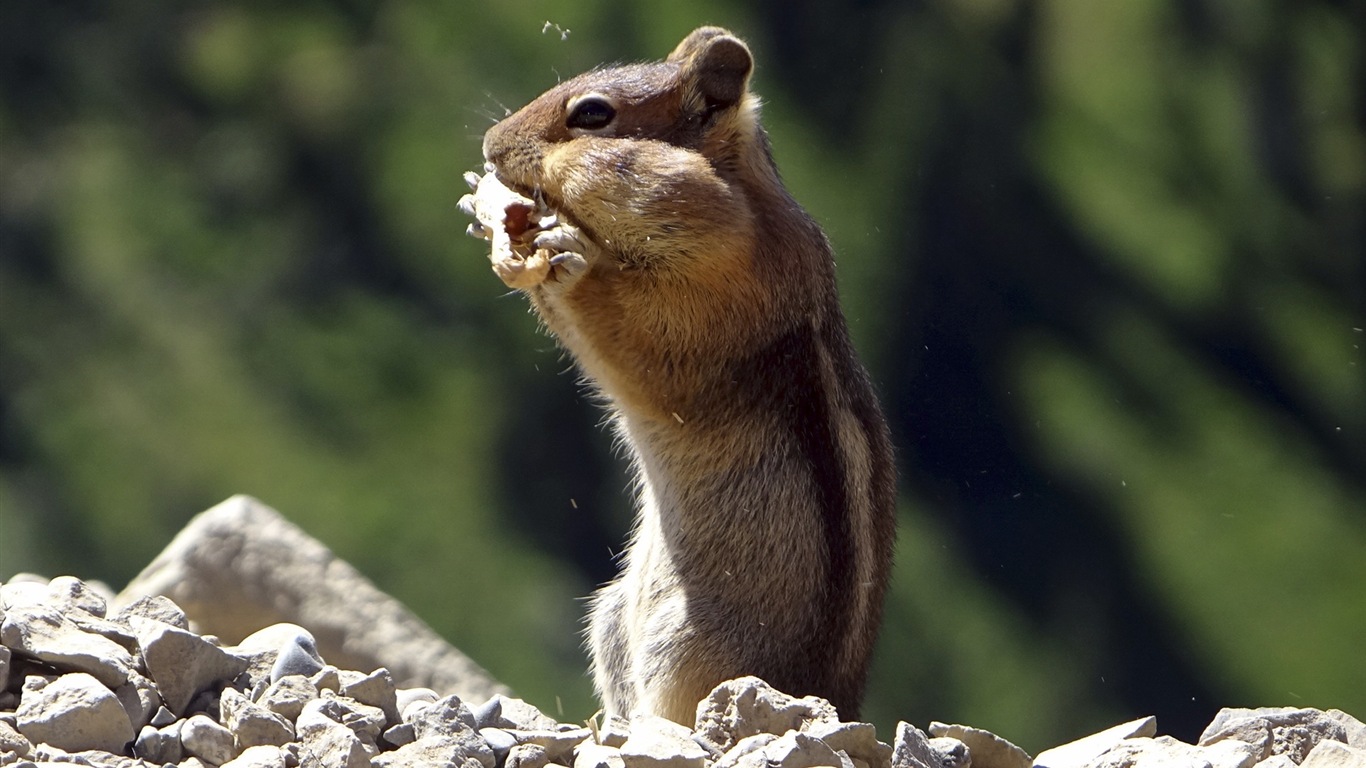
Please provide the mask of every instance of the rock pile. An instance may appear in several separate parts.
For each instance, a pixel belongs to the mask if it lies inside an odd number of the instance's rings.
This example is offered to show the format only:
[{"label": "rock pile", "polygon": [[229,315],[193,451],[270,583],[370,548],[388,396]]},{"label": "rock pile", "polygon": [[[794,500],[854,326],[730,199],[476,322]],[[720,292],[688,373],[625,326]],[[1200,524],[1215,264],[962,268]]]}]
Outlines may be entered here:
[{"label": "rock pile", "polygon": [[872,725],[840,722],[832,706],[817,698],[790,698],[752,677],[720,685],[700,711],[696,731],[660,718],[585,726],[558,723],[522,701],[498,694],[473,708],[454,695],[441,697],[429,688],[398,688],[386,668],[364,673],[326,665],[308,631],[291,624],[272,625],[229,647],[192,631],[183,611],[167,597],[145,597],[110,616],[105,597],[74,577],[47,580],[25,579],[0,585],[0,732],[0,766],[79,765],[119,768],[175,764],[187,768],[370,768],[457,766],[461,768],[543,768],[551,764],[584,768],[686,768],[832,765],[865,768],[891,766],[893,748],[877,741]]},{"label": "rock pile", "polygon": [[163,595],[174,600],[199,630],[235,643],[260,628],[279,623],[303,625],[317,638],[320,654],[338,667],[360,670],[385,666],[401,684],[432,689],[481,701],[508,691],[395,598],[384,592],[338,555],[270,507],[249,496],[236,495],[195,516],[115,599],[113,605],[126,605],[148,595]]},{"label": "rock pile", "polygon": [[988,731],[934,722],[927,733],[901,722],[891,745],[879,741],[872,724],[840,721],[832,706],[819,698],[791,698],[753,677],[723,683],[700,705],[694,729],[655,717],[580,726],[558,723],[523,701],[497,695],[475,706],[425,688],[399,688],[385,668],[366,673],[327,666],[309,633],[296,625],[277,623],[228,648],[191,630],[183,612],[167,597],[147,597],[109,616],[105,598],[77,578],[0,584],[0,740],[0,766],[80,765],[115,768],[176,765],[186,768],[417,768],[422,765],[467,768],[805,768],[812,765],[851,768],[1304,768],[1366,767],[1366,725],[1341,712],[1303,709],[1223,710],[1194,746],[1156,735],[1155,719],[1143,718],[1032,757]]},{"label": "rock pile", "polygon": [[[121,597],[123,608],[111,609],[111,594],[74,578],[18,577],[0,585],[0,768],[69,765],[115,768],[163,766],[243,768],[559,768],[1146,768],[1366,768],[1366,725],[1341,711],[1304,709],[1224,709],[1194,745],[1157,735],[1155,718],[1138,719],[1031,757],[1001,737],[967,726],[932,723],[926,731],[899,722],[891,744],[882,743],[868,723],[841,722],[832,706],[821,699],[789,697],[754,677],[725,682],[700,704],[693,728],[656,718],[563,725],[515,698],[395,602],[273,511],[248,497],[235,497],[199,516]],[[284,602],[297,618],[333,640],[322,655],[312,633],[293,622],[274,623],[231,645],[200,631],[215,620],[215,606],[230,605],[237,624],[222,624],[227,632],[279,609]],[[359,593],[369,607],[361,627],[337,625],[333,608]],[[385,665],[366,673],[328,665],[327,658],[398,659],[399,681]],[[397,647],[380,624],[402,628]],[[469,702],[426,685],[464,692]],[[359,638],[349,654],[339,642]]]}]

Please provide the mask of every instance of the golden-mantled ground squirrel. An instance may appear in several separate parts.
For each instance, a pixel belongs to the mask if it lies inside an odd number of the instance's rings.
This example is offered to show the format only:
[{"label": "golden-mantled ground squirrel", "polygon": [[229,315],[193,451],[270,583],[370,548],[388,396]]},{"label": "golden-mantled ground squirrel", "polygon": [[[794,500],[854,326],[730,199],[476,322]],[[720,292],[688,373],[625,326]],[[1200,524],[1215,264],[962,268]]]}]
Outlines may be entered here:
[{"label": "golden-mantled ground squirrel", "polygon": [[747,90],[754,61],[746,44],[721,28],[694,30],[664,61],[594,70],[558,85],[486,132],[483,147],[488,172],[461,206],[479,220],[471,232],[493,239],[494,271],[528,295],[537,313],[606,402],[638,476],[639,517],[618,578],[595,593],[588,634],[596,685],[608,715],[656,714],[691,726],[697,704],[719,681],[755,674],[787,693],[827,697],[847,720],[857,715],[880,618],[893,550],[895,479],[888,433],[868,377],[857,360],[838,301],[830,246],[822,231],[784,189],[759,120],[759,99]]}]

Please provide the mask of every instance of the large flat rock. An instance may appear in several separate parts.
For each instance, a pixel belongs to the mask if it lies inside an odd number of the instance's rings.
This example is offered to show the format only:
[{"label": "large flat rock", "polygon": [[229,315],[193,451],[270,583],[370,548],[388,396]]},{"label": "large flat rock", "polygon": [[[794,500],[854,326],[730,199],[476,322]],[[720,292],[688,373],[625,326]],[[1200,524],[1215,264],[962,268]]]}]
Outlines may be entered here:
[{"label": "large flat rock", "polygon": [[165,595],[176,603],[201,632],[235,643],[262,628],[279,623],[297,624],[309,630],[317,640],[318,651],[333,664],[345,668],[367,670],[386,667],[403,687],[426,687],[479,702],[507,690],[478,665],[438,635],[427,624],[311,536],[253,497],[237,495],[196,516],[174,539],[114,600],[116,606],[130,605],[144,596]]}]

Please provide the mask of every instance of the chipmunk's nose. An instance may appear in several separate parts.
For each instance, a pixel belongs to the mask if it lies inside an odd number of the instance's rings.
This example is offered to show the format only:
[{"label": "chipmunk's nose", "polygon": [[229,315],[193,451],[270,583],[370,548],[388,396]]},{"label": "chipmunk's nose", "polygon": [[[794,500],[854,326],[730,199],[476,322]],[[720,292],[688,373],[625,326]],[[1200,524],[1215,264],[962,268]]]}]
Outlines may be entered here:
[{"label": "chipmunk's nose", "polygon": [[540,160],[540,143],[534,139],[528,138],[519,127],[515,115],[487,129],[484,135],[482,148],[487,170],[493,170],[505,184],[528,196],[537,185]]},{"label": "chipmunk's nose", "polygon": [[492,163],[497,164],[499,158],[506,154],[505,142],[502,141],[502,137],[504,122],[500,122],[486,131],[483,138],[482,149],[485,160]]}]

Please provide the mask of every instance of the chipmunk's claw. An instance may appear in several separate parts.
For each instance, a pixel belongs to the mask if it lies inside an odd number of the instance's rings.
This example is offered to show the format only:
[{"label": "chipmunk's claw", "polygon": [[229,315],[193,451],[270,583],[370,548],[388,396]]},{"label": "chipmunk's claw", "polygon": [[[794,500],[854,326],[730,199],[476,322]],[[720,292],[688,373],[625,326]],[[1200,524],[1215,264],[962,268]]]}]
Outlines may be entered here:
[{"label": "chipmunk's claw", "polygon": [[561,283],[568,284],[575,281],[586,273],[589,265],[584,256],[578,253],[560,253],[550,259],[550,264],[552,268],[551,279]]},{"label": "chipmunk's claw", "polygon": [[549,290],[564,291],[587,272],[596,247],[579,229],[562,221],[539,197],[533,200],[505,186],[495,174],[468,172],[463,178],[475,190],[459,199],[458,208],[476,220],[465,229],[470,236],[491,241],[491,261],[494,273],[509,287],[527,289],[544,284]]},{"label": "chipmunk's claw", "polygon": [[550,253],[549,264],[552,269],[550,279],[559,284],[561,288],[566,288],[587,272],[589,265],[588,255],[591,251],[591,243],[577,228],[569,224],[561,222],[535,235],[534,245],[540,252]]},{"label": "chipmunk's claw", "polygon": [[538,233],[533,241],[536,248],[549,250],[561,255],[571,253],[582,254],[586,247],[586,243],[577,229],[568,224],[560,223],[555,226]]},{"label": "chipmunk's claw", "polygon": [[466,194],[460,198],[457,204],[458,210],[467,215],[473,217],[477,217],[476,197],[472,194]]}]

